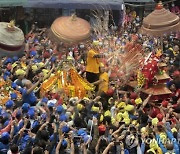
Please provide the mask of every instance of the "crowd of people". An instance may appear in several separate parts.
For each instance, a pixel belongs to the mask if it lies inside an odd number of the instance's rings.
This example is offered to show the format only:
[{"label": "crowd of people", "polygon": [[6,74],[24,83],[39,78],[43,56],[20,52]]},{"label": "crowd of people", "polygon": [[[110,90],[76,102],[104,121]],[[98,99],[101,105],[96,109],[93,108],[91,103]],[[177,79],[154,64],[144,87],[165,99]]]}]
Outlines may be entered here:
[{"label": "crowd of people", "polygon": [[[160,60],[167,64],[165,71],[170,75],[171,79],[167,82],[167,86],[172,92],[168,99],[154,102],[150,99],[153,93],[146,97],[139,91],[130,91],[126,85],[118,85],[112,84],[110,77],[112,65],[105,66],[102,59],[106,58],[106,54],[102,53],[102,42],[93,41],[87,44],[80,44],[69,47],[59,44],[53,42],[49,39],[45,29],[39,29],[33,25],[31,31],[26,35],[25,42],[25,49],[23,57],[4,57],[0,59],[0,80],[9,83],[9,87],[0,87],[1,94],[4,90],[8,92],[9,99],[5,102],[1,101],[0,112],[0,154],[16,154],[20,153],[25,154],[88,154],[94,153],[99,154],[106,154],[110,153],[115,154],[180,154],[180,127],[179,123],[180,101],[180,66],[179,39],[173,34],[164,38],[163,47]],[[58,71],[58,65],[69,58],[73,61],[74,67],[82,77],[86,79],[96,87],[94,92],[83,98],[79,98],[75,97],[71,98],[65,95],[63,90],[48,93],[47,95],[41,96],[40,92],[41,84],[53,74]],[[132,34],[137,36],[137,42],[142,45],[144,52],[156,54],[159,49],[159,40],[138,34],[137,30],[140,24],[138,16],[133,23],[127,22],[125,28],[125,32],[111,34],[110,38],[120,47],[120,52],[125,52],[123,47],[125,47],[127,43],[132,41]],[[109,93],[109,89],[110,83],[112,88]],[[109,51],[114,50],[110,47]]]}]

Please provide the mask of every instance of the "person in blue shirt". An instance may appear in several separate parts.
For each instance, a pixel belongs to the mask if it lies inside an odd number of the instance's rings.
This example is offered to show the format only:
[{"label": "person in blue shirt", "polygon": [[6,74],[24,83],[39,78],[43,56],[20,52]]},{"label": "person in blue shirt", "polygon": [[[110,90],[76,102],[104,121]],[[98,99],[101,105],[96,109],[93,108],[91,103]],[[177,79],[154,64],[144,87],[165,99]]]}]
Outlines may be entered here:
[{"label": "person in blue shirt", "polygon": [[37,99],[37,97],[35,95],[34,91],[33,91],[41,82],[43,78],[40,78],[33,86],[32,82],[29,80],[28,79],[25,83],[25,88],[21,88],[21,90],[20,90],[22,94],[23,103],[27,102],[28,103],[32,106],[36,105]]},{"label": "person in blue shirt", "polygon": [[7,132],[5,132],[1,134],[0,143],[0,154],[7,154],[7,152],[9,149],[9,144],[10,134]]},{"label": "person in blue shirt", "polygon": [[35,96],[35,92],[33,90],[43,81],[43,77],[40,77],[38,81],[34,84],[29,80],[26,80],[24,84],[25,87],[23,88],[19,88],[14,82],[12,86],[12,87],[20,91],[22,95],[22,99],[23,103],[27,103],[31,105],[31,106],[35,106],[37,101],[37,97]]}]

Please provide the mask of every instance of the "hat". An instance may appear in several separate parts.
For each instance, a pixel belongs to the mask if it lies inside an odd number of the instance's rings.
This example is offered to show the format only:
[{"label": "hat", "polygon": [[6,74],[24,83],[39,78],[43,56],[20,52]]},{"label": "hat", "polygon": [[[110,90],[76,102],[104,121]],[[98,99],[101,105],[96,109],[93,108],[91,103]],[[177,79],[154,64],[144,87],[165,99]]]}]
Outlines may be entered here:
[{"label": "hat", "polygon": [[162,121],[164,117],[160,112],[157,116],[158,120],[161,121]]},{"label": "hat", "polygon": [[130,123],[130,119],[129,118],[125,118],[124,117],[123,122],[125,122],[126,125],[129,125]]},{"label": "hat", "polygon": [[130,111],[134,110],[134,106],[132,105],[127,105],[125,108],[126,111]]},{"label": "hat", "polygon": [[25,75],[26,73],[23,69],[19,69],[14,73],[18,76],[21,75]]},{"label": "hat", "polygon": [[12,63],[13,61],[13,59],[11,58],[7,58],[4,63],[5,64]]},{"label": "hat", "polygon": [[22,110],[25,112],[27,112],[29,110],[30,106],[28,103],[24,103],[22,106]]},{"label": "hat", "polygon": [[10,96],[12,100],[15,99],[17,99],[17,94],[15,93],[11,93]]},{"label": "hat", "polygon": [[56,105],[52,102],[48,102],[47,106],[48,104],[48,107],[54,107]]},{"label": "hat", "polygon": [[12,74],[8,71],[7,71],[4,73],[6,76],[10,76]]},{"label": "hat", "polygon": [[62,129],[62,133],[68,133],[70,130],[71,129],[67,126],[63,126]]},{"label": "hat", "polygon": [[106,131],[106,126],[102,124],[98,127],[99,131],[100,133],[101,131],[101,133]]},{"label": "hat", "polygon": [[122,113],[120,111],[116,116],[116,119],[119,123],[122,119]]},{"label": "hat", "polygon": [[48,98],[44,97],[43,97],[41,101],[41,102],[46,103],[48,102]]},{"label": "hat", "polygon": [[114,94],[114,90],[111,88],[110,87],[106,93],[108,96],[112,96]]},{"label": "hat", "polygon": [[125,102],[122,102],[118,103],[117,107],[119,108],[123,108],[127,105],[126,104]]},{"label": "hat", "polygon": [[36,56],[37,52],[35,51],[31,51],[30,54],[31,58],[33,56]]},{"label": "hat", "polygon": [[78,130],[77,134],[78,136],[82,136],[87,135],[87,132],[83,129],[82,128]]},{"label": "hat", "polygon": [[64,114],[62,114],[61,116],[60,114],[59,120],[62,121],[67,121],[68,117]]},{"label": "hat", "polygon": [[51,59],[51,63],[52,62],[56,61],[56,57],[54,55]]},{"label": "hat", "polygon": [[172,128],[171,130],[173,133],[178,131],[177,130],[176,128]]},{"label": "hat", "polygon": [[10,100],[8,100],[5,105],[7,109],[8,108],[9,109],[10,108],[14,105],[14,101]]},{"label": "hat", "polygon": [[38,62],[38,67],[41,68],[45,66],[46,65],[42,62],[40,62],[39,64]]},{"label": "hat", "polygon": [[136,104],[139,105],[137,104],[142,104],[142,99],[140,98],[136,98],[135,101]]},{"label": "hat", "polygon": [[11,86],[14,90],[17,86],[18,85],[14,82],[13,83],[12,81]]},{"label": "hat", "polygon": [[151,121],[153,126],[156,126],[157,125],[159,121],[158,118],[153,118]]},{"label": "hat", "polygon": [[57,106],[56,110],[59,114],[63,112],[64,110],[63,106],[62,105],[58,105],[60,106]]},{"label": "hat", "polygon": [[10,120],[8,120],[4,122],[4,127],[5,127],[9,124]]},{"label": "hat", "polygon": [[36,121],[34,121],[32,125],[32,129],[37,127],[38,125],[39,127],[39,123],[36,119]]},{"label": "hat", "polygon": [[61,143],[61,145],[64,147],[62,148],[66,148],[68,144],[66,140],[64,138]]},{"label": "hat", "polygon": [[16,113],[16,118],[17,118],[21,117],[22,113],[20,109],[18,109],[18,111]]},{"label": "hat", "polygon": [[12,66],[12,68],[15,68],[18,64],[17,63],[13,63]]},{"label": "hat", "polygon": [[30,107],[28,111],[28,114],[31,119],[33,119],[35,114],[35,109],[32,107]]},{"label": "hat", "polygon": [[108,109],[104,114],[105,118],[106,116],[110,116],[111,118],[111,113]]},{"label": "hat", "polygon": [[80,111],[85,107],[81,104],[77,104],[77,109]]},{"label": "hat", "polygon": [[41,114],[41,117],[44,121],[47,117],[47,114],[46,113],[42,113],[44,114]]},{"label": "hat", "polygon": [[1,135],[1,139],[2,141],[6,141],[9,140],[10,136],[11,135],[7,132],[3,132]]},{"label": "hat", "polygon": [[95,107],[94,104],[91,109],[91,111],[95,112],[99,112],[99,107]]},{"label": "hat", "polygon": [[93,41],[92,45],[97,46],[99,45],[99,41]]},{"label": "hat", "polygon": [[92,140],[92,137],[89,135],[84,135],[83,137],[83,141],[86,143],[90,140]]},{"label": "hat", "polygon": [[32,65],[31,69],[32,67],[32,71],[37,71],[38,69],[37,65]]},{"label": "hat", "polygon": [[162,102],[162,106],[166,108],[168,105],[168,101],[164,100]]}]

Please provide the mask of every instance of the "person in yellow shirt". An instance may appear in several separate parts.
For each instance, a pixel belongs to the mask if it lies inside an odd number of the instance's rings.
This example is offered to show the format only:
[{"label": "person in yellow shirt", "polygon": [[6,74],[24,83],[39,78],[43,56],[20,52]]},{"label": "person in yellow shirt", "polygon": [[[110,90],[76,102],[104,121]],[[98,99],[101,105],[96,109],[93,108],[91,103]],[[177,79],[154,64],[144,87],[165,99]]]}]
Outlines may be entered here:
[{"label": "person in yellow shirt", "polygon": [[98,48],[98,41],[94,42],[93,43],[92,48],[88,51],[87,56],[86,74],[86,78],[88,82],[92,83],[97,81],[98,79],[99,81],[99,67],[100,63],[99,62],[99,58],[101,58],[104,56],[100,54],[99,55]]},{"label": "person in yellow shirt", "polygon": [[103,96],[101,95],[106,94],[109,88],[109,80],[110,70],[107,74],[106,69],[102,63],[100,63],[100,73],[99,80],[93,83],[94,85],[98,85],[98,89],[97,96]]}]

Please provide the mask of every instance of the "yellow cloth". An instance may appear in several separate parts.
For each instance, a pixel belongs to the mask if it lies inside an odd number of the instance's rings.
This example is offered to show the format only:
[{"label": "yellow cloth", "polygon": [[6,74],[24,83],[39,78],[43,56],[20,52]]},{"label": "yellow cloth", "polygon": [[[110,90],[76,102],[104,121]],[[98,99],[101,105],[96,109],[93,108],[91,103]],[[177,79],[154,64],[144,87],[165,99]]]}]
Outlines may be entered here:
[{"label": "yellow cloth", "polygon": [[151,121],[153,126],[157,125],[159,121],[158,118],[153,118],[152,121]]},{"label": "yellow cloth", "polygon": [[99,73],[99,64],[100,66],[98,58],[94,58],[95,55],[97,55],[96,51],[95,51],[91,49],[91,51],[90,49],[87,55],[87,62],[86,71],[88,72],[95,73]]},{"label": "yellow cloth", "polygon": [[99,86],[99,90],[105,92],[105,94],[108,90],[109,81],[109,77],[107,72],[105,72],[101,74],[99,78],[101,80],[102,80],[104,81],[100,83]]}]

